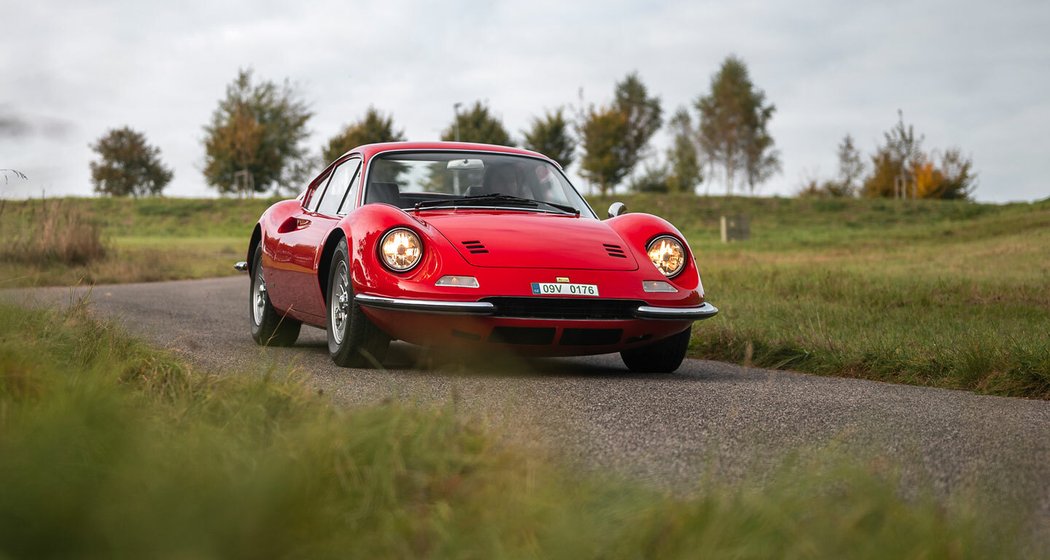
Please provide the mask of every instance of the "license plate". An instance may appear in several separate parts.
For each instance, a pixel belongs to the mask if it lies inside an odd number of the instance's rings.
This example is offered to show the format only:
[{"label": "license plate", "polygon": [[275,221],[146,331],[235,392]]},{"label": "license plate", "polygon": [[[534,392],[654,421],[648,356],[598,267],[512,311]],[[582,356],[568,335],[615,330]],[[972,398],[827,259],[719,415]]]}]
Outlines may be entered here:
[{"label": "license plate", "polygon": [[533,295],[554,296],[566,295],[599,297],[598,285],[588,284],[561,283],[531,283]]}]

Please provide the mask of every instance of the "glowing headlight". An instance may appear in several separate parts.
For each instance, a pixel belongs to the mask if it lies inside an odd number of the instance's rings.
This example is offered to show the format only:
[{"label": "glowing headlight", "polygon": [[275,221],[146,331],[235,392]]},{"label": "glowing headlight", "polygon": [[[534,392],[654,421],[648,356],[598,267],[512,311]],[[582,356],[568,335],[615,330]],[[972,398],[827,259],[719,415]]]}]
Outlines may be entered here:
[{"label": "glowing headlight", "polygon": [[392,270],[398,272],[404,272],[410,270],[420,262],[422,254],[422,244],[418,236],[411,230],[404,228],[396,228],[386,233],[380,243],[380,255],[385,265]]},{"label": "glowing headlight", "polygon": [[668,277],[674,277],[683,270],[686,258],[686,252],[682,243],[675,238],[670,236],[661,236],[652,240],[647,247],[647,252],[649,257],[652,262],[661,273]]}]

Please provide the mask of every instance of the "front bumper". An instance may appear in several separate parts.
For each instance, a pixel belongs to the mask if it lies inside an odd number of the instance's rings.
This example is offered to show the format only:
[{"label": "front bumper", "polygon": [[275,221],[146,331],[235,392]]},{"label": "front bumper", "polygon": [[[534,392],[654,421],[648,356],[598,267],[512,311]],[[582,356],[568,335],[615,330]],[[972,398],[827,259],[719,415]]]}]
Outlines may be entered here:
[{"label": "front bumper", "polygon": [[[467,302],[398,298],[390,298],[359,293],[355,298],[359,305],[378,309],[451,315],[489,316],[497,314],[499,310],[493,303],[481,301]],[[706,302],[699,306],[685,307],[662,307],[646,305],[640,305],[632,312],[635,319],[657,320],[692,321],[707,319],[716,315],[719,309]]]},{"label": "front bumper", "polygon": [[491,315],[497,311],[495,305],[487,302],[463,302],[397,298],[392,298],[363,294],[356,294],[355,299],[359,305],[379,309],[454,315],[476,315],[480,316]]}]

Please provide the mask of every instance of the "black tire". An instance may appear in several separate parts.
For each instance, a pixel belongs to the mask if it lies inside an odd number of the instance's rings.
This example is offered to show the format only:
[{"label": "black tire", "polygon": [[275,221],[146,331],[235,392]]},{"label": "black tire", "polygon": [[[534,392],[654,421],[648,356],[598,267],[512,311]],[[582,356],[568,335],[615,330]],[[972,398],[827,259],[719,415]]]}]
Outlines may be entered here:
[{"label": "black tire", "polygon": [[352,283],[349,278],[350,265],[346,240],[342,239],[333,254],[330,268],[327,291],[327,336],[330,357],[338,365],[344,367],[381,367],[389,346],[390,338],[369,320],[355,300]]},{"label": "black tire", "polygon": [[691,334],[691,327],[684,331],[668,338],[646,346],[630,350],[625,350],[620,353],[623,363],[634,373],[671,373],[678,369],[686,355]]},{"label": "black tire", "polygon": [[262,247],[258,244],[253,252],[249,297],[249,307],[248,311],[252,337],[258,345],[269,346],[290,346],[297,340],[301,327],[301,322],[283,315],[273,307],[270,301],[262,273]]}]

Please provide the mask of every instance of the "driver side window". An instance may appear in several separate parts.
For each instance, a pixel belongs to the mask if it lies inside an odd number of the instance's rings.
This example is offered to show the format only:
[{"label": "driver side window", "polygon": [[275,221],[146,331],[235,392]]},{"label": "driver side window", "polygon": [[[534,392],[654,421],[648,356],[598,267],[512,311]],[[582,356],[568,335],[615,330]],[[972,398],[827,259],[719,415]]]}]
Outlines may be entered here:
[{"label": "driver side window", "polygon": [[345,161],[341,164],[332,172],[332,176],[316,210],[318,213],[332,216],[336,215],[350,186],[351,180],[355,176],[357,171],[361,164],[361,160],[356,158]]}]

